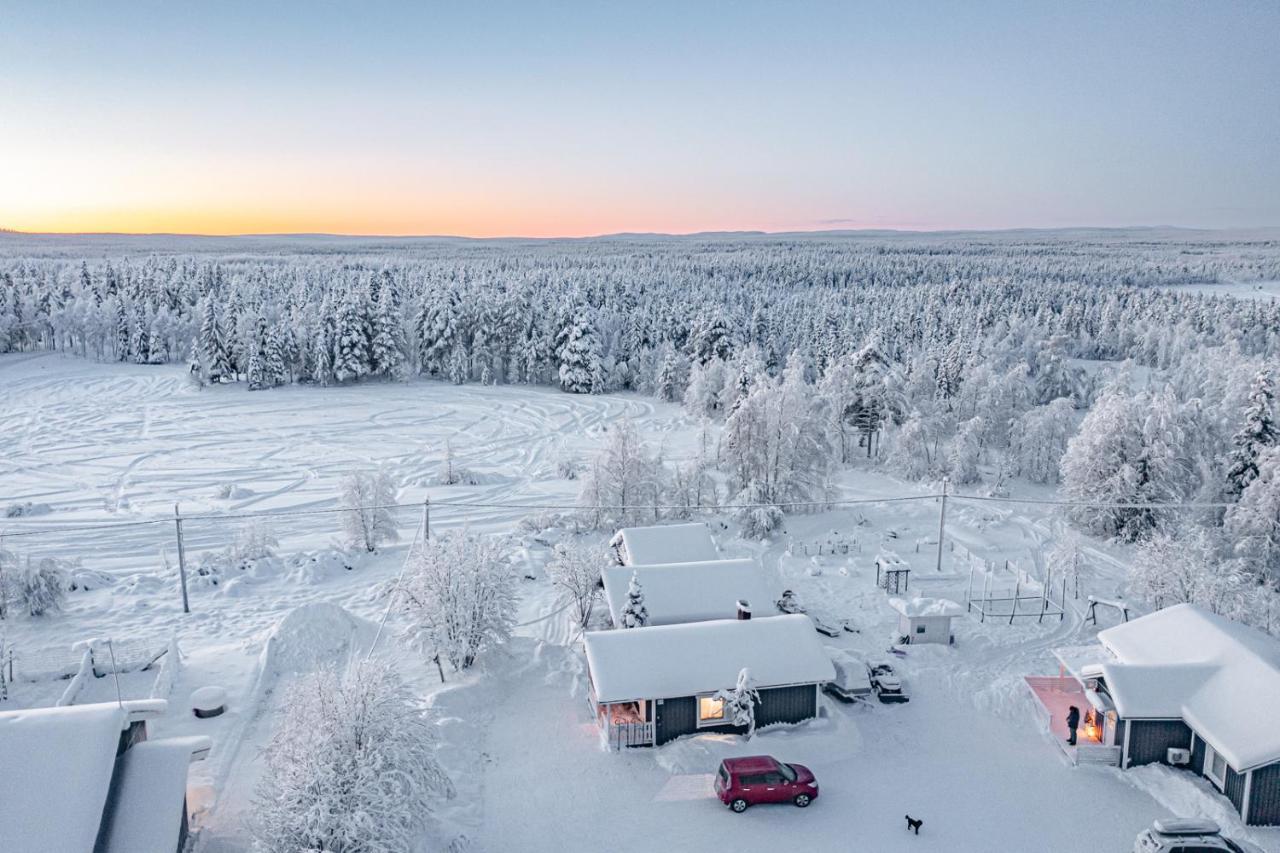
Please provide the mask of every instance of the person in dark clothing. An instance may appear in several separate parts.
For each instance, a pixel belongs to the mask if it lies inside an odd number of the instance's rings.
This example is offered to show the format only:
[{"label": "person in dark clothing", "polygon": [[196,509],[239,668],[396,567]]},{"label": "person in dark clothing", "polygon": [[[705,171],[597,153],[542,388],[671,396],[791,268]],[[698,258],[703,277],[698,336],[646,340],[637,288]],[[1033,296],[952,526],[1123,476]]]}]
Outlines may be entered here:
[{"label": "person in dark clothing", "polygon": [[1073,745],[1077,744],[1077,731],[1080,720],[1080,710],[1072,704],[1069,708],[1066,720],[1069,732],[1068,744]]}]

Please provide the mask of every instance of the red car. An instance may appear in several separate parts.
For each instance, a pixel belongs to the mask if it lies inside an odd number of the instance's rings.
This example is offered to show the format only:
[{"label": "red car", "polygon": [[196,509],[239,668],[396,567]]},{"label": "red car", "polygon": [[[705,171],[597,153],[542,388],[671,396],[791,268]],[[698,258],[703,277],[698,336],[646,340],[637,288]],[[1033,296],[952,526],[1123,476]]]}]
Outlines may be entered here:
[{"label": "red car", "polygon": [[720,765],[715,782],[715,790],[720,800],[737,814],[745,811],[750,805],[789,802],[799,807],[807,807],[819,794],[818,785],[812,772],[802,765],[781,763],[768,755],[725,759]]}]

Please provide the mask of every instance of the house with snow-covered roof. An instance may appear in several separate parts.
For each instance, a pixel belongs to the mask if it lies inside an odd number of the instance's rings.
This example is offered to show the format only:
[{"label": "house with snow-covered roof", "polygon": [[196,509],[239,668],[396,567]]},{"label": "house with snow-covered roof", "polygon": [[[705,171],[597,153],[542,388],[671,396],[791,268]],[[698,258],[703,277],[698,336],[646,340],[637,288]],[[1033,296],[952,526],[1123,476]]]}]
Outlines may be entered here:
[{"label": "house with snow-covered roof", "polygon": [[1194,605],[1183,603],[1099,632],[1097,645],[1055,650],[1060,666],[1060,676],[1027,678],[1050,730],[1065,739],[1064,717],[1069,704],[1080,708],[1082,724],[1075,758],[1096,756],[1098,761],[1126,767],[1158,762],[1180,767],[1207,779],[1224,794],[1249,825],[1280,825],[1280,640]]},{"label": "house with snow-covered roof", "polygon": [[737,618],[739,602],[762,608],[772,600],[763,571],[756,561],[749,558],[630,566],[610,566],[601,571],[606,600],[614,626],[621,628],[631,582],[634,577],[642,591],[649,618],[649,626]]},{"label": "house with snow-covered roof", "polygon": [[0,800],[9,816],[0,823],[0,849],[8,853],[174,853],[183,849],[188,836],[187,774],[189,763],[205,758],[212,744],[206,737],[148,739],[147,723],[165,711],[164,700],[142,700],[0,712],[0,751],[6,772],[0,772]]},{"label": "house with snow-covered roof", "polygon": [[738,619],[589,632],[584,635],[589,684],[588,701],[602,733],[612,747],[661,745],[684,735],[705,731],[743,733],[744,727],[734,726],[717,692],[734,688],[742,668],[749,670],[760,697],[754,712],[757,726],[801,722],[817,715],[819,687],[834,678],[834,667],[818,639],[809,616],[799,614],[752,619],[748,611]]},{"label": "house with snow-covered roof", "polygon": [[696,522],[683,524],[670,524],[620,529],[609,542],[619,563],[628,566],[711,561],[721,558],[706,523]]}]

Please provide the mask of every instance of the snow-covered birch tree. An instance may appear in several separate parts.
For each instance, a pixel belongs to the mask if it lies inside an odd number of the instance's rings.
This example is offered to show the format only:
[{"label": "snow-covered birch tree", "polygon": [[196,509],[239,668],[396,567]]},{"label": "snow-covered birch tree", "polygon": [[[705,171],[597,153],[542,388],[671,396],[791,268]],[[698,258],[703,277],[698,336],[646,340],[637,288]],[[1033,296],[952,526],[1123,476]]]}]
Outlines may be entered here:
[{"label": "snow-covered birch tree", "polygon": [[395,503],[396,487],[390,473],[381,469],[364,471],[355,471],[343,478],[341,498],[343,527],[349,542],[370,552],[374,552],[381,543],[397,541],[398,533],[395,526],[393,512],[389,507]]}]

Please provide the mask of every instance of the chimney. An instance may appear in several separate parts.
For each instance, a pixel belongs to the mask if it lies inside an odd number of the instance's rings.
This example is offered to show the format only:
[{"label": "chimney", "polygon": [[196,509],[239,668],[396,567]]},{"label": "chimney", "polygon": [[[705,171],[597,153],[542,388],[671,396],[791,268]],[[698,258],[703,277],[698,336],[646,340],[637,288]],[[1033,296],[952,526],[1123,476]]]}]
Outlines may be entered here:
[{"label": "chimney", "polygon": [[736,602],[736,616],[737,620],[745,621],[751,619],[751,608],[748,602],[744,599],[738,599]]}]

